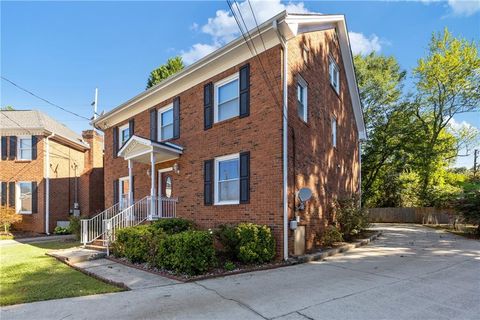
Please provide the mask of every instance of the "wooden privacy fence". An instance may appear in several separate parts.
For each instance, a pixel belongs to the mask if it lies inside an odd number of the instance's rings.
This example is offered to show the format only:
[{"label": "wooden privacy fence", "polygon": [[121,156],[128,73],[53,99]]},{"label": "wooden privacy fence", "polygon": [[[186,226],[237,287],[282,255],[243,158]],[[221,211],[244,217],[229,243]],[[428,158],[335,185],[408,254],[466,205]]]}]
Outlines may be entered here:
[{"label": "wooden privacy fence", "polygon": [[430,224],[452,224],[454,220],[455,212],[453,209],[441,209],[430,207],[420,207],[416,208],[368,208],[370,222],[385,223],[407,223]]}]

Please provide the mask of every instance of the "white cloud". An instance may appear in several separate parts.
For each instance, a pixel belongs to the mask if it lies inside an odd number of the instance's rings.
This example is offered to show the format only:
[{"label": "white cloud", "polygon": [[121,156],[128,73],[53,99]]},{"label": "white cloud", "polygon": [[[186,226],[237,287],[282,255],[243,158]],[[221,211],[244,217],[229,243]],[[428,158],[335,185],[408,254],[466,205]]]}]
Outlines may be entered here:
[{"label": "white cloud", "polygon": [[454,15],[461,16],[470,16],[476,13],[476,12],[480,11],[480,1],[478,0],[448,0],[448,4],[451,8],[453,12]]},{"label": "white cloud", "polygon": [[453,117],[449,122],[448,124],[452,131],[453,130],[454,132],[458,132],[462,130],[463,129],[469,129],[473,128],[477,129],[474,126],[466,121],[457,122]]},{"label": "white cloud", "polygon": [[349,36],[351,45],[352,53],[355,54],[360,54],[364,55],[368,54],[372,52],[377,52],[381,50],[381,42],[379,38],[374,33],[368,37],[361,33],[353,32],[349,32]]},{"label": "white cloud", "polygon": [[187,65],[192,63],[205,56],[219,48],[221,46],[217,43],[218,44],[207,44],[197,43],[192,46],[189,50],[185,51],[181,50],[181,55],[183,60]]},{"label": "white cloud", "polygon": [[[218,10],[213,18],[209,18],[206,24],[199,28],[202,32],[211,36],[213,41],[210,44],[206,43],[198,43],[192,46],[189,50],[180,52],[185,63],[189,64],[195,61],[232,40],[240,35],[239,28],[235,19],[230,11],[222,10]],[[247,1],[239,2],[237,6],[233,3],[233,10],[241,15],[248,29],[252,29],[256,27],[255,20],[260,24],[282,11],[286,10],[290,13],[306,13],[311,11],[306,9],[303,2],[282,4],[280,0],[250,0],[252,8],[255,13],[255,19],[252,13],[249,5]],[[239,14],[240,24],[243,24]],[[194,23],[198,27],[198,24]]]}]

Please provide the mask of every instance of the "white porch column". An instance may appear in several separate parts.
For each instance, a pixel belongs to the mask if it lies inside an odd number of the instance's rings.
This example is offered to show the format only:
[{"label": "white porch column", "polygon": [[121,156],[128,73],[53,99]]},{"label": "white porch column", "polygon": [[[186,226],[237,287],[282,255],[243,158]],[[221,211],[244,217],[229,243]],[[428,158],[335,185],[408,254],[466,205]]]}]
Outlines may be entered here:
[{"label": "white porch column", "polygon": [[132,182],[133,172],[132,174],[133,168],[133,163],[131,159],[129,159],[128,162],[129,183],[129,187],[128,202],[128,206],[130,206],[134,203],[133,194],[133,186]]},{"label": "white porch column", "polygon": [[151,165],[151,175],[150,173],[151,179],[151,201],[150,220],[155,212],[155,198],[156,200],[155,193],[155,162],[156,158],[154,152],[152,151],[150,155]]}]

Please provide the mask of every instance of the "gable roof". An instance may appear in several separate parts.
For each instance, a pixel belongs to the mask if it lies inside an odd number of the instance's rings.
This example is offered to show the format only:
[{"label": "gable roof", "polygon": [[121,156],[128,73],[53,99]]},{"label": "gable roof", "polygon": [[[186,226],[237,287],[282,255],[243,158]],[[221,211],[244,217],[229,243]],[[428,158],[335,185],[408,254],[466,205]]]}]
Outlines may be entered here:
[{"label": "gable roof", "polygon": [[[251,53],[243,37],[241,36],[234,40],[152,87],[104,114],[93,121],[94,126],[99,129],[104,130],[136,114],[146,110],[222,72],[251,58]],[[355,74],[351,49],[344,15],[304,14],[291,14],[283,11],[260,25],[256,30],[250,32],[251,40],[257,49],[257,55],[281,43],[277,31],[287,41],[299,34],[314,31],[336,28],[338,32],[340,46],[353,108],[360,140],[366,138],[365,127]]]},{"label": "gable roof", "polygon": [[84,141],[81,135],[73,131],[64,125],[58,122],[47,115],[37,110],[2,110],[0,113],[0,134],[5,135],[36,134],[54,133],[56,137],[61,138],[83,149],[88,149],[90,148],[89,144]]}]

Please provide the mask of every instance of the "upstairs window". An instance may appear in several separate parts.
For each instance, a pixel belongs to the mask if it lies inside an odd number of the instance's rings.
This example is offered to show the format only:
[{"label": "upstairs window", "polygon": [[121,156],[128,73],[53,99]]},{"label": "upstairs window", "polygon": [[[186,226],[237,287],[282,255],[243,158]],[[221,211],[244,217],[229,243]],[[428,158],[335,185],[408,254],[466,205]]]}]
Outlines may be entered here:
[{"label": "upstairs window", "polygon": [[128,123],[125,125],[120,127],[119,130],[119,143],[120,149],[124,144],[130,137],[130,134],[129,125]]},{"label": "upstairs window", "polygon": [[331,120],[332,132],[332,145],[335,149],[337,146],[337,119],[334,117],[333,116]]},{"label": "upstairs window", "polygon": [[329,59],[329,73],[330,83],[334,89],[337,93],[338,94],[340,90],[339,68],[339,67],[333,58],[331,56]]},{"label": "upstairs window", "polygon": [[18,137],[18,142],[17,159],[22,160],[32,160],[32,140],[31,136],[28,136],[24,137]]},{"label": "upstairs window", "polygon": [[215,84],[215,101],[214,116],[215,122],[218,122],[232,118],[239,115],[239,83],[238,72],[232,76],[225,79]]},{"label": "upstairs window", "polygon": [[307,122],[308,109],[307,92],[308,89],[307,84],[302,78],[299,78],[297,84],[297,92],[298,116],[305,122]]},{"label": "upstairs window", "polygon": [[168,140],[173,138],[173,129],[174,125],[173,116],[173,105],[171,105],[159,110],[159,133],[160,141]]},{"label": "upstairs window", "polygon": [[239,175],[240,169],[239,158],[239,154],[232,155],[221,157],[215,159],[215,204],[239,204],[240,188],[240,182]]}]

